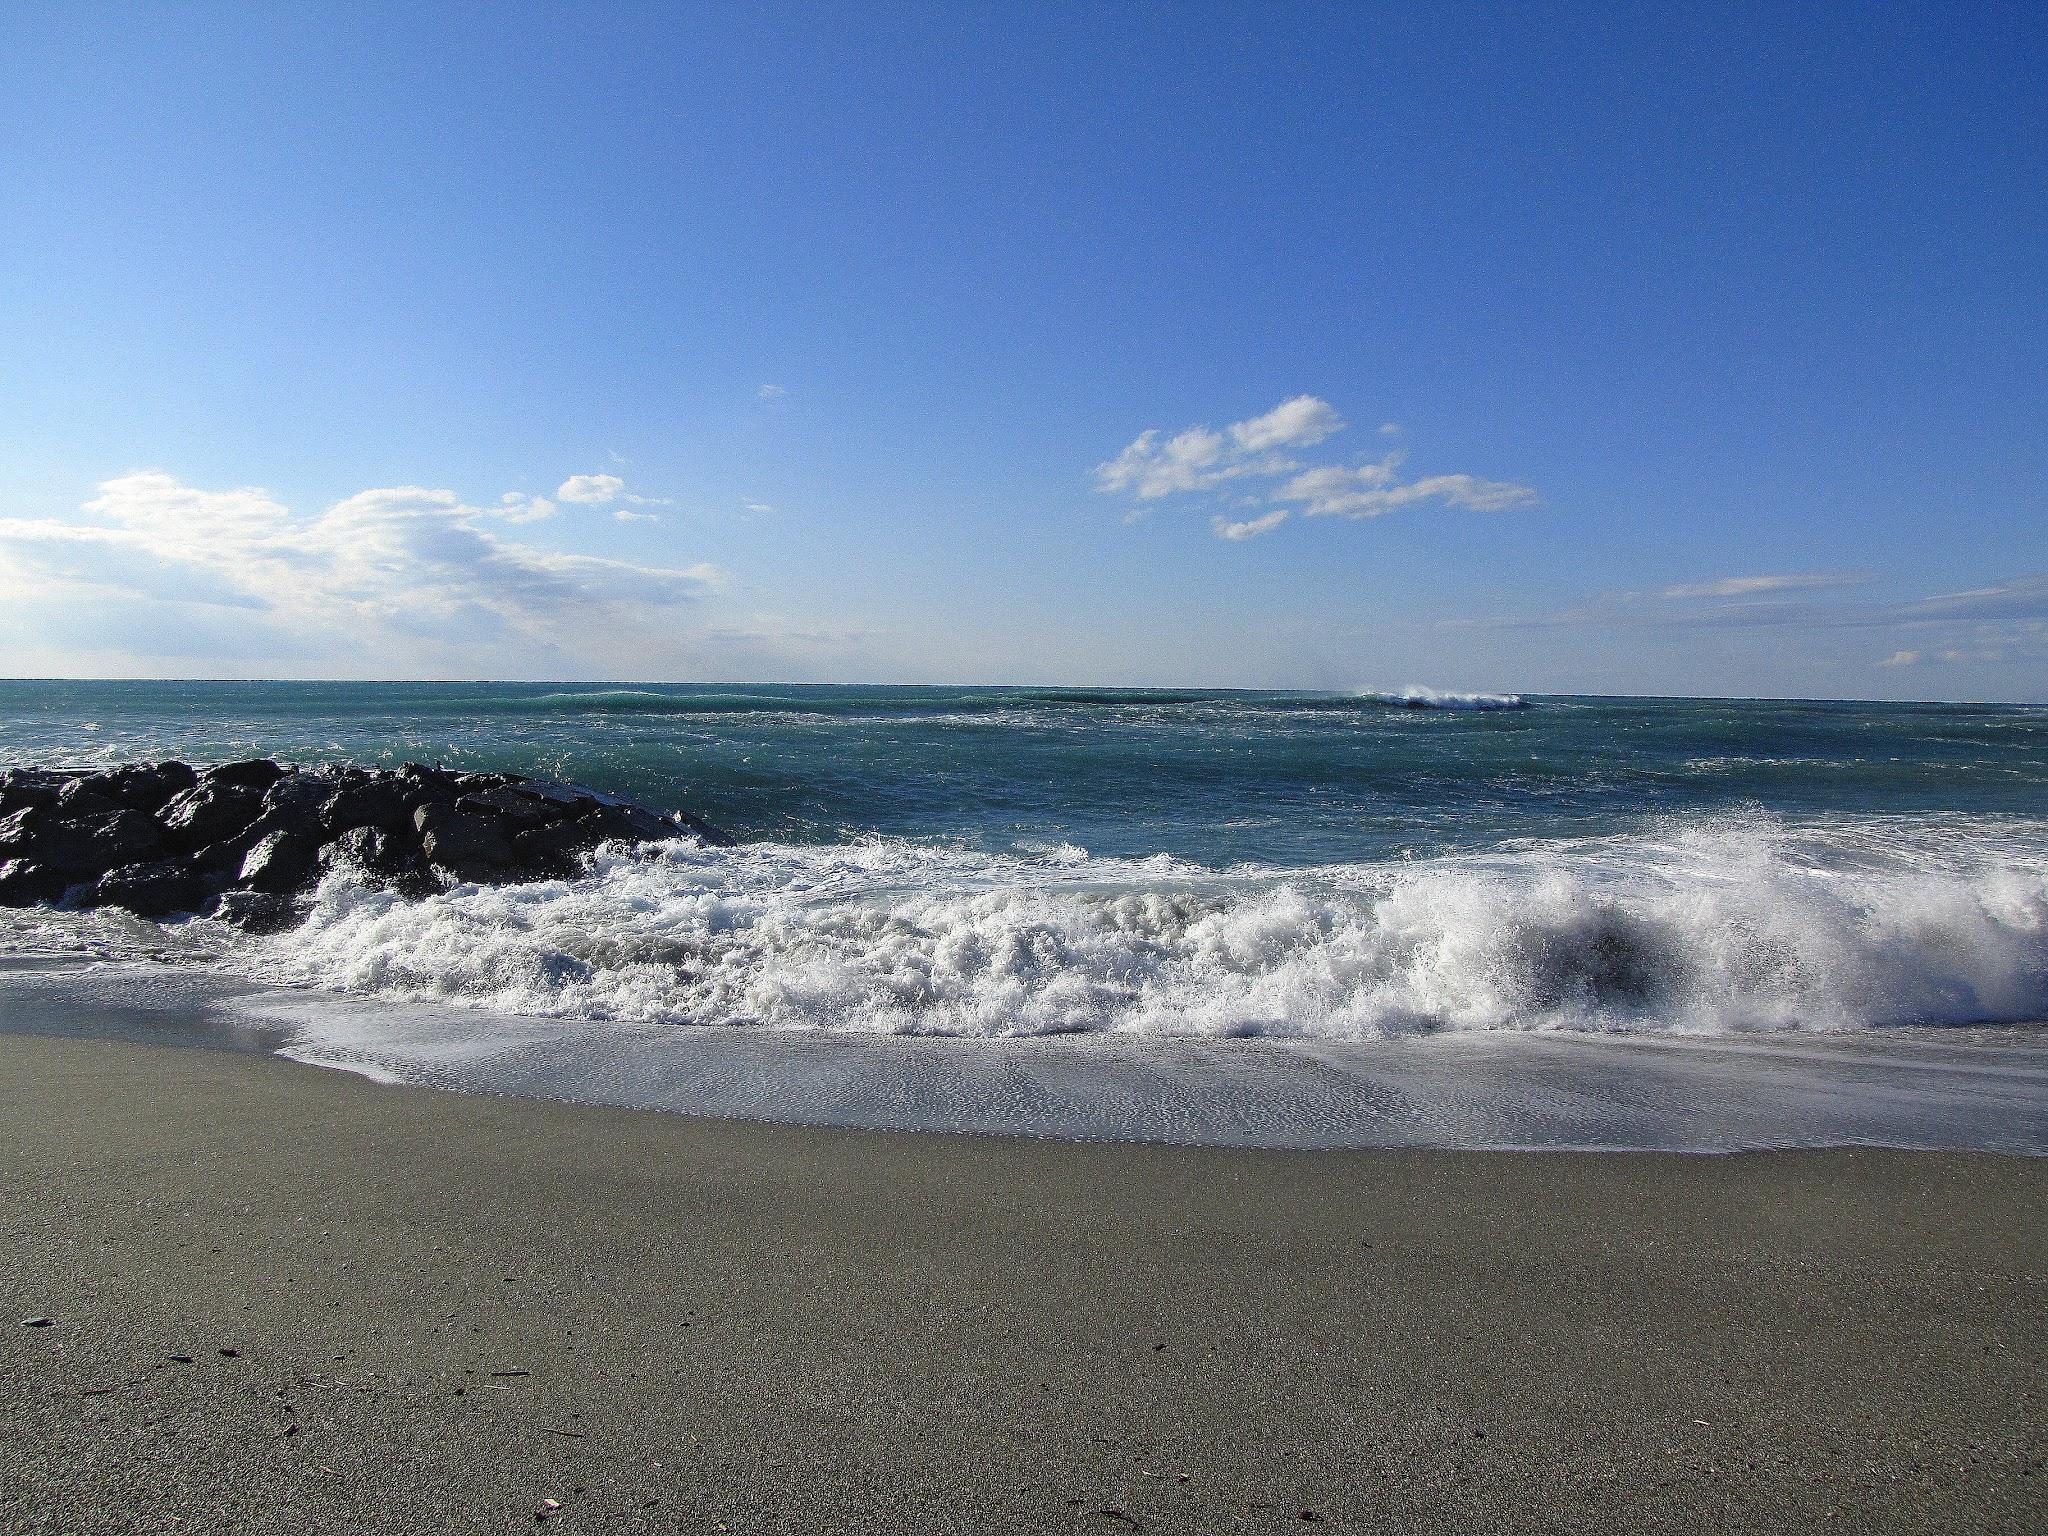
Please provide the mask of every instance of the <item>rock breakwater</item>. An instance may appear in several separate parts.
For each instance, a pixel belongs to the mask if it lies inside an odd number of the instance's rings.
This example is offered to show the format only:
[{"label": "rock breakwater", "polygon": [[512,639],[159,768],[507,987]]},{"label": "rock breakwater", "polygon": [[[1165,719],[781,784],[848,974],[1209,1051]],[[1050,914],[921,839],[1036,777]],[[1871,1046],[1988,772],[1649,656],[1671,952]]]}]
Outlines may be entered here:
[{"label": "rock breakwater", "polygon": [[424,895],[462,883],[505,883],[570,877],[586,855],[604,844],[634,845],[687,837],[722,846],[732,839],[686,812],[665,813],[588,787],[503,773],[457,772],[412,763],[398,769],[287,766],[265,758],[201,766],[173,761],[88,770],[21,767],[0,772],[0,905],[116,906],[152,920],[183,914],[214,916],[256,930],[288,927],[302,915],[301,896],[336,866],[409,895]]}]

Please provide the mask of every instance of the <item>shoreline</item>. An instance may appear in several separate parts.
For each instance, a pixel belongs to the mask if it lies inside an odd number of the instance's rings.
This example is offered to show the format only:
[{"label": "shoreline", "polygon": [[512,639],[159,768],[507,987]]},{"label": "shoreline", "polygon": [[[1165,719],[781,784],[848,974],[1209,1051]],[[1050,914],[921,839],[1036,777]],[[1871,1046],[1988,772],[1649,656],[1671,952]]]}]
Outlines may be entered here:
[{"label": "shoreline", "polygon": [[27,1530],[214,1524],[247,1530],[523,1528],[946,1531],[1302,1528],[1435,1530],[1800,1529],[1833,1517],[1853,1529],[2022,1531],[2037,1512],[2045,1433],[2038,1384],[2048,1337],[2048,1164],[1983,1154],[1851,1151],[1570,1158],[1456,1151],[1290,1152],[931,1136],[761,1124],[390,1087],[253,1054],[0,1035],[0,1142],[23,1197],[0,1216],[0,1275],[20,1314],[52,1326],[0,1330],[0,1527]]},{"label": "shoreline", "polygon": [[1086,1035],[957,1038],[554,1019],[259,984],[195,965],[54,955],[0,955],[0,1031],[254,1052],[393,1082],[538,1101],[607,1105],[749,1122],[1117,1143],[1313,1150],[1410,1147],[1484,1151],[1733,1151],[1845,1146],[2048,1155],[2048,1029],[2041,1026],[1707,1036],[1469,1032],[1370,1041]]}]

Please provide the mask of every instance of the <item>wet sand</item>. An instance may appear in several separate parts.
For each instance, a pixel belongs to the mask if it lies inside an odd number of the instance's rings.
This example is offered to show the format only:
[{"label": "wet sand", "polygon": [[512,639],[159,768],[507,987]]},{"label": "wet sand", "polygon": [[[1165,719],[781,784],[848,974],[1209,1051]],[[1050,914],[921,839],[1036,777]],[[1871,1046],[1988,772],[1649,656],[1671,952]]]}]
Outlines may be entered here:
[{"label": "wet sand", "polygon": [[1970,1154],[1849,1151],[1738,1155],[1265,1152],[1057,1143],[759,1125],[396,1088],[252,1055],[0,1035],[0,1341],[0,1528],[10,1531],[359,1530],[1103,1531],[2028,1530],[2041,1524],[2048,1479],[2048,1161]]}]

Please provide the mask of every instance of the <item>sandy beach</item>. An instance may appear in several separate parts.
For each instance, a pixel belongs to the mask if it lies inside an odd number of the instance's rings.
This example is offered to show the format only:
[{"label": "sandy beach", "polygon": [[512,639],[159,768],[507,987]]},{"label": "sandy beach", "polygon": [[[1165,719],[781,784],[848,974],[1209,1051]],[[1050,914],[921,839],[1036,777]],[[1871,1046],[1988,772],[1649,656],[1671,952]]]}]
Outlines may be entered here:
[{"label": "sandy beach", "polygon": [[0,1140],[8,1173],[0,1270],[10,1309],[0,1363],[0,1525],[11,1531],[561,1529],[1000,1531],[1836,1529],[2025,1531],[2042,1515],[2048,1163],[1996,1156],[1856,1151],[1728,1156],[1207,1151],[793,1128],[395,1088],[252,1055],[13,1036],[0,1038]]}]

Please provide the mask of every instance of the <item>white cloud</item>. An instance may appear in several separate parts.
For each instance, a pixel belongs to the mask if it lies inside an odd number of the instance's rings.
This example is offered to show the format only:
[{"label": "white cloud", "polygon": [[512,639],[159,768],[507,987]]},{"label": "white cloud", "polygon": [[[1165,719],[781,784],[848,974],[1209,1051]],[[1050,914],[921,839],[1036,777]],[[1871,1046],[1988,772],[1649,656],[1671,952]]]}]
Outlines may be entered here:
[{"label": "white cloud", "polygon": [[660,521],[658,514],[636,511],[626,507],[620,507],[612,513],[614,520],[623,523],[654,523]]},{"label": "white cloud", "polygon": [[555,515],[558,509],[555,502],[543,497],[535,497],[516,492],[509,492],[501,496],[499,506],[490,510],[491,514],[505,521],[515,523],[529,523],[544,520]]},{"label": "white cloud", "polygon": [[571,475],[555,492],[556,497],[559,501],[582,504],[607,504],[619,498],[624,490],[624,481],[618,476],[606,473]]},{"label": "white cloud", "polygon": [[1913,649],[1899,649],[1877,664],[1881,667],[1890,668],[1908,667],[1919,664],[1923,658],[1923,652]]},{"label": "white cloud", "polygon": [[1662,589],[1660,596],[1669,599],[1685,599],[1730,597],[1784,591],[1821,589],[1859,584],[1868,578],[1857,575],[1834,573],[1784,573],[1728,577],[1700,582],[1675,585]]},{"label": "white cloud", "polygon": [[765,383],[760,385],[756,392],[758,398],[764,401],[772,401],[786,397],[787,391],[783,386],[771,383]]},{"label": "white cloud", "polygon": [[1313,446],[1342,430],[1345,424],[1336,411],[1326,401],[1304,394],[1288,399],[1263,415],[1233,424],[1228,430],[1237,451],[1245,453],[1262,452],[1276,448]]},{"label": "white cloud", "polygon": [[1239,542],[1268,533],[1287,520],[1291,514],[1287,508],[1281,508],[1247,520],[1233,521],[1220,516],[1212,516],[1211,529],[1217,537],[1228,541]]},{"label": "white cloud", "polygon": [[[1326,401],[1306,394],[1288,399],[1262,415],[1231,424],[1222,432],[1196,425],[1167,437],[1158,429],[1145,430],[1114,458],[1095,467],[1098,492],[1129,495],[1136,504],[1124,517],[1128,523],[1144,515],[1144,504],[1173,496],[1215,490],[1230,481],[1288,479],[1256,496],[1238,496],[1238,505],[1298,506],[1305,516],[1376,517],[1404,506],[1425,503],[1482,511],[1505,511],[1533,504],[1537,493],[1528,486],[1458,473],[1430,476],[1402,484],[1396,476],[1403,458],[1399,451],[1365,464],[1306,465],[1280,451],[1312,448],[1344,429],[1344,421]],[[1219,536],[1239,541],[1271,530],[1287,519],[1270,514],[1241,520],[1213,517],[1212,528]],[[1383,436],[1398,436],[1401,429],[1389,422],[1379,429]]]},{"label": "white cloud", "polygon": [[88,519],[0,519],[0,596],[20,612],[83,613],[90,625],[152,632],[136,654],[191,655],[187,630],[221,626],[207,615],[234,615],[231,640],[254,656],[319,655],[345,659],[353,669],[380,657],[397,667],[459,666],[484,675],[507,675],[508,657],[607,655],[632,635],[673,629],[675,613],[721,587],[725,574],[707,563],[674,569],[539,548],[503,538],[487,525],[506,510],[467,505],[453,491],[410,486],[365,490],[310,516],[295,515],[262,489],[209,491],[185,485],[159,470],[111,478],[82,509]]}]

